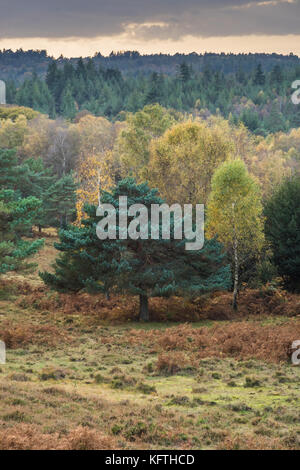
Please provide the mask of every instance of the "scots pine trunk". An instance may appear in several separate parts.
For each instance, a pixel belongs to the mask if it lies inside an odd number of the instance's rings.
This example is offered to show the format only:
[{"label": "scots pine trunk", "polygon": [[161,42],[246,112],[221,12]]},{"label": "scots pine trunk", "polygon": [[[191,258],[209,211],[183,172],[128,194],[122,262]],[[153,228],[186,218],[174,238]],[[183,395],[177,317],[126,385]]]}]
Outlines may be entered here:
[{"label": "scots pine trunk", "polygon": [[149,320],[149,313],[148,300],[148,296],[146,295],[140,295],[140,305],[139,316],[139,320],[142,321],[148,322]]}]

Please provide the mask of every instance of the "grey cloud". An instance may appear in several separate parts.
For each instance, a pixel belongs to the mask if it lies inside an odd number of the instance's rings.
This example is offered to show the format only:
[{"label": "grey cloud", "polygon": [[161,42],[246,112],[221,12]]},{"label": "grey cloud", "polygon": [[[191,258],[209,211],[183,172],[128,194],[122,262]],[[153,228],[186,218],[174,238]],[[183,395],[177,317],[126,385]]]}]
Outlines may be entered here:
[{"label": "grey cloud", "polygon": [[[50,1],[40,0],[0,0],[0,38],[29,37],[47,37],[51,38],[66,37],[80,37],[113,36],[124,32],[140,39],[178,39],[186,35],[209,37],[214,36],[224,36],[258,34],[277,35],[300,34],[300,0],[232,0],[84,0],[54,0]],[[133,23],[136,27],[130,28]]]}]

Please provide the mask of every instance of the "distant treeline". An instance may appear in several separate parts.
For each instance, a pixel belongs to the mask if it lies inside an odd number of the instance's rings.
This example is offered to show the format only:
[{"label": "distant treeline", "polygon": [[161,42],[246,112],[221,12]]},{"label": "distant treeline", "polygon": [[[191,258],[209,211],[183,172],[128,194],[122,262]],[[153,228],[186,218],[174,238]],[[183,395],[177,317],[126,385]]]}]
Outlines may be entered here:
[{"label": "distant treeline", "polygon": [[[35,73],[20,84],[10,79],[7,83],[7,102],[29,107],[47,114],[52,118],[62,116],[71,120],[75,118],[78,112],[85,110],[97,116],[104,116],[112,120],[124,120],[126,112],[136,112],[148,104],[158,103],[164,107],[206,118],[213,114],[219,114],[228,119],[234,124],[244,123],[253,133],[263,135],[281,131],[285,132],[292,128],[300,127],[300,106],[293,105],[291,98],[293,92],[292,83],[300,77],[300,68],[299,59],[293,56],[282,58],[282,64],[291,60],[290,67],[281,66],[280,56],[275,56],[272,68],[268,72],[266,64],[271,65],[267,60],[251,68],[255,56],[232,56],[232,64],[238,58],[244,57],[247,68],[241,67],[230,73],[225,73],[212,67],[222,59],[231,61],[229,56],[206,55],[212,61],[200,72],[187,62],[181,62],[173,75],[154,72],[150,74],[125,74],[116,68],[97,66],[94,59],[85,60],[79,59],[74,65],[68,60],[61,67],[57,61],[49,61],[45,79],[40,77]],[[120,60],[124,60],[124,55],[118,56]],[[272,60],[272,56],[265,56]]]},{"label": "distant treeline", "polygon": [[[135,75],[141,72],[148,74],[155,71],[161,73],[171,75],[177,73],[178,66],[184,62],[193,67],[195,72],[203,71],[207,67],[215,71],[219,71],[225,74],[236,73],[241,69],[246,73],[251,73],[254,68],[260,63],[262,63],[265,71],[270,71],[275,65],[279,65],[284,68],[289,67],[294,67],[300,64],[300,60],[298,56],[291,54],[287,56],[279,54],[233,54],[199,53],[193,52],[189,54],[158,54],[142,55],[136,51],[124,51],[120,52],[113,52],[108,56],[103,56],[99,51],[92,57],[87,57],[83,59],[85,63],[91,58],[97,67],[101,66],[105,68],[116,68],[125,73],[129,73]],[[12,79],[21,82],[35,72],[39,76],[45,76],[49,64],[55,60],[59,67],[67,63],[75,65],[79,58],[73,58],[69,59],[62,56],[56,60],[52,57],[48,55],[46,50],[34,50],[24,51],[20,49],[15,52],[9,49],[0,51],[0,78],[5,80]]]}]

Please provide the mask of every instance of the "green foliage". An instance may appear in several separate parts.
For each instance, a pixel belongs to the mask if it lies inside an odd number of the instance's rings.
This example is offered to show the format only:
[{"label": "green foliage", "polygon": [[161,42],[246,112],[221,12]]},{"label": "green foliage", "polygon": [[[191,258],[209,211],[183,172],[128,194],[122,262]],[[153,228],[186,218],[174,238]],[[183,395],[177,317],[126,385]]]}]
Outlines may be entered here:
[{"label": "green foliage", "polygon": [[25,116],[27,120],[31,120],[35,118],[39,115],[39,113],[30,108],[24,106],[21,106],[17,107],[0,107],[0,119],[11,119],[12,121],[16,121],[16,119],[20,116]]},{"label": "green foliage", "polygon": [[189,120],[175,125],[160,137],[153,140],[150,147],[150,159],[143,171],[152,187],[159,188],[160,193],[168,203],[195,204],[200,203],[206,203],[210,188],[212,175],[218,166],[223,162],[228,159],[233,151],[233,144],[222,130],[222,125],[214,126]]},{"label": "green foliage", "polygon": [[258,257],[263,246],[264,240],[261,196],[260,189],[253,177],[249,175],[245,163],[240,160],[234,160],[223,163],[216,171],[212,179],[212,190],[209,197],[208,208],[208,234],[212,236],[218,236],[218,239],[223,243],[230,253],[232,262],[232,268],[234,275],[234,284],[233,307],[237,310],[237,297],[240,285],[240,277],[241,265],[248,263],[254,256]]},{"label": "green foliage", "polygon": [[19,105],[34,109],[43,113],[47,113],[51,115],[54,103],[53,98],[45,82],[39,78],[34,74],[32,79],[25,80],[25,81],[19,89],[17,89],[15,97],[15,102]]},{"label": "green foliage", "polygon": [[164,83],[164,79],[162,75],[159,75],[155,72],[153,72],[150,78],[148,85],[148,90],[145,98],[145,102],[146,104],[150,104],[159,103],[163,101]]},{"label": "green foliage", "polygon": [[284,181],[267,202],[265,208],[265,214],[266,218],[265,229],[266,236],[270,243],[273,253],[273,259],[280,275],[283,276],[288,287],[292,289],[300,290],[300,193],[300,179],[298,175]]},{"label": "green foliage", "polygon": [[[42,159],[27,159],[21,164],[18,163],[17,155],[15,150],[0,150],[0,184],[1,188],[11,189],[15,191],[16,195],[21,198],[27,198],[32,196],[41,202],[35,211],[35,218],[31,220],[32,223],[43,227],[49,226],[55,222],[51,210],[55,212],[57,217],[62,214],[64,214],[58,201],[53,201],[53,186],[57,183],[50,170],[45,168]],[[69,198],[69,186],[66,184],[67,201]],[[52,214],[49,218],[51,223],[48,223],[48,211]],[[72,209],[74,210],[75,202],[73,201]],[[73,200],[74,194],[75,189],[73,189]],[[60,198],[63,199],[63,193]],[[70,181],[67,178],[67,183]]]},{"label": "green foliage", "polygon": [[77,185],[74,181],[72,174],[67,174],[52,184],[42,195],[43,205],[43,224],[46,226],[59,226],[62,228],[67,226],[75,212],[76,194]]},{"label": "green foliage", "polygon": [[20,168],[17,166],[18,162],[15,150],[10,150],[0,149],[0,188],[17,189],[17,183],[18,177],[21,173]]},{"label": "green foliage", "polygon": [[146,106],[141,110],[134,114],[129,114],[126,119],[127,126],[125,130],[121,132],[118,141],[118,147],[122,168],[123,175],[126,176],[129,174],[135,177],[142,176],[146,166],[149,162],[150,152],[150,143],[152,139],[162,136],[166,130],[176,123],[176,119],[181,118],[178,116],[174,117],[173,114],[158,104]]},{"label": "green foliage", "polygon": [[180,65],[179,70],[179,76],[180,80],[184,83],[188,82],[191,78],[191,71],[190,67],[185,63],[187,62],[184,62]]},{"label": "green foliage", "polygon": [[278,64],[273,67],[273,68],[270,75],[270,82],[278,86],[281,85],[284,79],[284,75],[281,67]]},{"label": "green foliage", "polygon": [[209,198],[208,209],[208,231],[210,235],[217,235],[221,242],[228,248],[233,246],[235,237],[237,238],[240,252],[248,253],[249,249],[255,252],[259,251],[262,247],[264,238],[263,233],[262,205],[260,189],[257,183],[252,176],[248,173],[245,163],[240,160],[233,160],[224,163],[217,169],[212,178],[212,191]]},{"label": "green foliage", "polygon": [[[25,259],[33,254],[39,249],[43,242],[42,240],[31,242],[24,241],[22,237],[30,235],[32,226],[37,220],[41,206],[41,202],[34,194],[33,186],[28,185],[30,179],[33,175],[28,165],[19,165],[15,150],[0,150],[0,252],[0,274],[13,270],[27,268],[31,266],[25,263]],[[27,189],[29,194],[25,194]],[[29,186],[32,191],[30,193]]]},{"label": "green foliage", "polygon": [[[299,109],[291,103],[291,83],[299,77],[299,59],[295,56],[284,57],[273,55],[248,55],[242,56],[210,54],[201,55],[193,54],[181,58],[180,54],[173,56],[161,56],[138,57],[134,54],[113,54],[108,58],[97,55],[92,59],[69,60],[50,61],[45,81],[35,74],[18,85],[10,81],[8,85],[8,102],[32,107],[53,117],[60,115],[72,120],[78,111],[87,110],[98,116],[105,116],[110,119],[120,119],[123,112],[136,112],[148,104],[159,104],[164,107],[182,112],[193,112],[201,115],[220,114],[226,118],[231,118],[236,123],[242,122],[255,134],[264,135],[281,130],[290,129],[299,125]],[[154,65],[157,61],[164,73],[158,73]],[[135,70],[141,66],[141,73],[126,73]],[[112,63],[119,68],[110,68]]]},{"label": "green foliage", "polygon": [[[170,240],[163,240],[161,222],[159,227],[160,235],[158,240],[147,239],[107,240],[102,241],[97,238],[96,231],[96,225],[104,217],[96,217],[96,207],[91,206],[87,208],[88,219],[82,221],[83,227],[71,227],[60,232],[60,244],[56,245],[57,249],[63,252],[62,256],[56,261],[55,274],[41,273],[42,279],[55,289],[66,291],[70,290],[76,291],[84,288],[93,292],[102,291],[116,291],[140,296],[140,319],[149,320],[148,303],[148,297],[168,297],[172,295],[186,295],[194,298],[204,292],[228,288],[230,284],[230,275],[228,267],[224,265],[224,256],[221,245],[215,240],[207,241],[203,249],[198,251],[185,251],[185,240],[175,240],[173,235]],[[150,190],[146,183],[137,185],[133,179],[125,179],[120,182],[111,193],[104,193],[100,203],[110,203],[119,211],[119,196],[128,196],[128,205],[137,204],[143,204],[150,210],[152,204],[162,204],[163,202],[157,195],[157,190]],[[116,230],[119,235],[120,227],[117,221]],[[133,219],[129,217],[129,222]]]},{"label": "green foliage", "polygon": [[65,118],[69,119],[73,119],[75,116],[77,111],[76,108],[74,99],[72,95],[72,91],[70,85],[68,85],[63,92],[61,110],[62,110],[62,114]]},{"label": "green foliage", "polygon": [[257,85],[264,85],[266,80],[265,76],[263,72],[261,64],[258,64],[255,73],[254,80],[254,84]]},{"label": "green foliage", "polygon": [[30,268],[32,266],[24,261],[37,251],[43,245],[43,240],[38,240],[31,242],[25,241],[21,238],[30,234],[31,227],[35,218],[40,205],[40,201],[33,197],[23,198],[19,198],[13,190],[0,189],[0,274],[10,271]]}]

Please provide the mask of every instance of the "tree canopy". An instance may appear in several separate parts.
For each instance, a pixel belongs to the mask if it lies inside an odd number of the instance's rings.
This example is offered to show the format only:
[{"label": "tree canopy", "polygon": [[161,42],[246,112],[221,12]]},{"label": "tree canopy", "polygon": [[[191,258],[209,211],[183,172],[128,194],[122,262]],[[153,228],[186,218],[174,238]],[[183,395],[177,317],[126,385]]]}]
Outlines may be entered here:
[{"label": "tree canopy", "polygon": [[300,193],[300,179],[298,175],[285,180],[275,191],[266,203],[265,210],[266,221],[265,224],[265,230],[266,236],[271,245],[273,253],[273,259],[279,273],[285,280],[287,286],[293,289],[300,290]]},{"label": "tree canopy", "polygon": [[[214,239],[207,241],[203,249],[195,251],[185,251],[185,240],[175,240],[173,235],[170,240],[163,239],[161,221],[159,225],[159,236],[157,240],[140,238],[134,239],[99,240],[96,234],[96,226],[105,216],[97,216],[95,206],[86,207],[88,217],[82,221],[82,227],[76,227],[72,226],[60,232],[60,243],[55,246],[64,254],[56,262],[55,273],[41,273],[42,279],[54,289],[65,291],[77,291],[83,288],[93,292],[103,291],[108,292],[114,291],[140,296],[140,319],[149,321],[148,298],[153,297],[177,295],[196,297],[205,292],[227,288],[230,284],[230,270],[224,261],[225,256],[221,245]],[[119,196],[128,196],[128,205],[137,204],[142,204],[150,210],[152,204],[162,204],[163,200],[157,196],[157,191],[149,188],[147,184],[136,184],[133,179],[126,179],[119,182],[111,193],[105,192],[101,199],[101,204],[110,203],[120,214]],[[118,218],[115,229],[118,235],[121,231]],[[128,227],[133,219],[128,215]],[[150,234],[150,219],[146,227]]]}]

